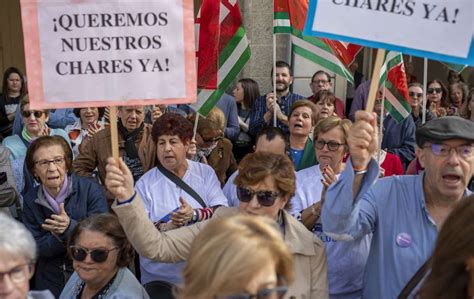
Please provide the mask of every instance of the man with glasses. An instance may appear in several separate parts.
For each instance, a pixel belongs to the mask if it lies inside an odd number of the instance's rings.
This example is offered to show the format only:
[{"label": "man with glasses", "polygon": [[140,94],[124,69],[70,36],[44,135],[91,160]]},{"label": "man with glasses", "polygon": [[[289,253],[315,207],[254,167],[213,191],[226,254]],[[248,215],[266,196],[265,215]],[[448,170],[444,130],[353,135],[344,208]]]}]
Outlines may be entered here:
[{"label": "man with glasses", "polygon": [[16,299],[53,299],[54,297],[49,290],[41,291],[29,291],[29,279],[33,276],[34,270],[34,266],[37,254],[35,241],[30,233],[22,224],[0,212],[0,298],[5,299],[15,298]]},{"label": "man with glasses", "polygon": [[379,180],[379,166],[373,156],[378,147],[378,138],[375,115],[359,110],[356,115],[356,121],[352,127],[348,139],[350,157],[341,176],[327,192],[321,216],[326,233],[334,238],[348,241],[360,239],[367,234],[373,234],[369,256],[364,276],[363,298],[396,298],[410,279],[427,260],[431,254],[440,228],[459,200],[470,193],[466,188],[473,174],[474,166],[474,123],[458,117],[448,117],[432,120],[416,131],[417,146],[416,154],[425,171],[419,175],[390,177]]},{"label": "man with glasses", "polygon": [[[271,92],[265,95],[258,97],[250,113],[249,132],[250,135],[255,136],[261,128],[268,125],[273,126],[274,109],[276,109],[277,122],[277,126],[282,129],[286,133],[288,133],[288,120],[290,109],[294,102],[300,99],[303,99],[303,96],[290,92],[290,87],[293,82],[293,78],[290,64],[283,61],[277,61],[275,74],[276,78],[276,106],[275,103],[275,95]],[[273,80],[273,70],[272,68],[271,77]]]},{"label": "man with glasses", "polygon": [[[310,85],[313,94],[307,99],[311,101],[315,102],[314,98],[319,91],[324,90],[328,91],[332,91],[332,87],[331,78],[329,74],[322,70],[320,70],[313,74]],[[345,118],[345,111],[343,102],[338,98],[336,96],[335,105],[335,111],[337,115],[341,118]]]}]

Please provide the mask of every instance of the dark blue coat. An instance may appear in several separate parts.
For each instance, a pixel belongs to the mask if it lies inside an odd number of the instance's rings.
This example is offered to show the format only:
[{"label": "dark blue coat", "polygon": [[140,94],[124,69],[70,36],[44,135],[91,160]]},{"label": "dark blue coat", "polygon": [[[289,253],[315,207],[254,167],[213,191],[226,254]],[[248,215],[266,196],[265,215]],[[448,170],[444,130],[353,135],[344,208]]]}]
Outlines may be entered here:
[{"label": "dark blue coat", "polygon": [[65,201],[65,210],[70,218],[70,224],[67,230],[61,236],[56,237],[48,231],[44,230],[41,226],[47,218],[50,218],[55,212],[46,199],[41,186],[37,186],[25,195],[24,202],[23,222],[32,234],[35,239],[38,249],[38,258],[35,290],[49,289],[58,298],[66,282],[64,274],[62,270],[67,268],[72,272],[72,264],[67,255],[66,245],[67,239],[79,221],[84,219],[93,214],[108,212],[108,207],[104,189],[97,183],[89,178],[81,177],[73,174],[69,176],[68,196]]}]

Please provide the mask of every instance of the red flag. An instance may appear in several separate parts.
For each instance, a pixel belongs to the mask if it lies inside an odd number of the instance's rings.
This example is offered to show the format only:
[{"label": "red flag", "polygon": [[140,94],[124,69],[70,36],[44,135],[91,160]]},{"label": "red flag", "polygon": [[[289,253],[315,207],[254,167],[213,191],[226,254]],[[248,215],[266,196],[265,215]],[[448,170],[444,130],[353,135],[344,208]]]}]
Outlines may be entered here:
[{"label": "red flag", "polygon": [[203,0],[200,10],[200,18],[196,20],[196,23],[200,24],[199,33],[199,40],[197,56],[198,62],[198,88],[205,89],[216,89],[218,80],[217,76],[218,72],[219,42],[220,30],[219,17],[220,1],[210,0]]}]

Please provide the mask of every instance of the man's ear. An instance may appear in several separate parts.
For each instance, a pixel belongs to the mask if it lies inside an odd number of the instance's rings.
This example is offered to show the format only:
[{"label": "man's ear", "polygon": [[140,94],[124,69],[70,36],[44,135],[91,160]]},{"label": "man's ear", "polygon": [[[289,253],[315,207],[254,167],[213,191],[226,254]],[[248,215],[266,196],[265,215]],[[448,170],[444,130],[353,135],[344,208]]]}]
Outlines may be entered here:
[{"label": "man's ear", "polygon": [[416,159],[417,157],[418,161],[422,167],[423,168],[425,168],[425,161],[426,157],[425,155],[425,151],[417,145],[415,149]]},{"label": "man's ear", "polygon": [[290,76],[289,84],[291,85],[293,82],[293,76]]}]

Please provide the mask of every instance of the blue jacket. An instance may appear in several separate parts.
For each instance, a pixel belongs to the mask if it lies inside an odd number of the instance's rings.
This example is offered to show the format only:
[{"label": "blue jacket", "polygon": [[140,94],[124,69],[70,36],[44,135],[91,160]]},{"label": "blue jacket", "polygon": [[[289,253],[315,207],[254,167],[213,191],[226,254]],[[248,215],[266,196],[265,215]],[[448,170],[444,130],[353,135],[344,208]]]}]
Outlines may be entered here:
[{"label": "blue jacket", "polygon": [[386,149],[400,158],[405,170],[410,162],[415,158],[415,144],[416,146],[415,135],[416,127],[412,117],[407,117],[399,123],[390,115],[388,115],[384,120],[384,128],[382,144],[382,149]]},{"label": "blue jacket", "polygon": [[69,178],[68,195],[65,201],[65,210],[70,218],[70,224],[67,230],[57,238],[51,233],[45,230],[41,227],[45,220],[55,213],[45,197],[41,185],[37,186],[25,195],[24,200],[23,222],[35,239],[38,249],[38,260],[36,274],[36,289],[40,290],[45,289],[49,289],[58,298],[66,282],[62,268],[67,267],[70,275],[72,272],[71,262],[67,256],[66,242],[78,222],[93,214],[103,213],[108,211],[108,206],[104,190],[100,185],[91,179],[72,174]]}]

